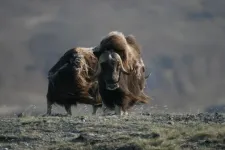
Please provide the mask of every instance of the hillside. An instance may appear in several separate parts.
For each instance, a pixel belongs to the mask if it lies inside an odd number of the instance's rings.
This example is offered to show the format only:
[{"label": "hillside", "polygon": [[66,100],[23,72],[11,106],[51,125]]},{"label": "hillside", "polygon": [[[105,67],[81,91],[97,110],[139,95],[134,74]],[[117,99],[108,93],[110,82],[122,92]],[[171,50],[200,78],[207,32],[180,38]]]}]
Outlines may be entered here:
[{"label": "hillside", "polygon": [[19,118],[10,118],[4,117],[0,118],[0,150],[8,150],[12,149],[17,150],[40,149],[59,150],[111,150],[115,149],[120,150],[171,149],[200,149],[204,150],[215,149],[225,149],[225,114],[217,114],[198,114],[194,115],[190,114],[152,114],[132,115],[119,118],[115,116],[97,116],[93,117],[89,116],[65,117],[61,116],[43,117],[34,117],[30,116]]}]

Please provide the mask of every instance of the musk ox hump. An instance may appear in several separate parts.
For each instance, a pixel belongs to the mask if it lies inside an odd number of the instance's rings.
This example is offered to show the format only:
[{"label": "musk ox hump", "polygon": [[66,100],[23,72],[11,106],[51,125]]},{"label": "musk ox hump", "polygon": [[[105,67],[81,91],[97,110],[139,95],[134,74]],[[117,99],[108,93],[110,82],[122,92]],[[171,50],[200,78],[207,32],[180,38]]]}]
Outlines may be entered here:
[{"label": "musk ox hump", "polygon": [[136,39],[133,35],[129,35],[125,37],[128,44],[135,50],[137,50],[135,51],[139,54],[141,54],[141,47],[136,40]]},{"label": "musk ox hump", "polygon": [[110,32],[106,37],[104,37],[100,43],[100,51],[103,51],[113,49],[118,52],[122,51],[126,51],[128,47],[126,39],[122,32],[114,31]]},{"label": "musk ox hump", "polygon": [[94,48],[90,47],[92,48],[77,47],[76,50],[76,51],[78,54],[83,56],[85,60],[86,62],[87,60],[87,63],[93,62],[94,60],[94,62],[98,60],[97,59],[94,54],[93,51]]}]

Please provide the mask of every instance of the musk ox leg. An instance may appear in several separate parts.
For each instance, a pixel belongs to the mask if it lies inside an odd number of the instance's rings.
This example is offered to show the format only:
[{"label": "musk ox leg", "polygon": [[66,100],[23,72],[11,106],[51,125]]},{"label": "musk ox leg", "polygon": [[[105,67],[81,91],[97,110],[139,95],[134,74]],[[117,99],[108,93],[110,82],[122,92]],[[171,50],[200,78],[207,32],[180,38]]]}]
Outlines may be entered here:
[{"label": "musk ox leg", "polygon": [[99,106],[92,105],[93,110],[92,115],[96,115],[98,107]]},{"label": "musk ox leg", "polygon": [[116,105],[115,108],[115,114],[121,116],[123,115],[123,112],[121,111],[121,107]]},{"label": "musk ox leg", "polygon": [[99,105],[92,105],[93,109],[93,113],[91,114],[96,115],[98,108],[102,107],[102,104],[97,104]]},{"label": "musk ox leg", "polygon": [[103,116],[106,116],[107,114],[108,109],[102,101],[102,106]]},{"label": "musk ox leg", "polygon": [[47,101],[47,115],[51,115],[52,105],[53,103],[48,100]]},{"label": "musk ox leg", "polygon": [[128,115],[128,111],[126,111],[123,113],[126,117]]},{"label": "musk ox leg", "polygon": [[71,106],[72,105],[65,105],[65,109],[67,113],[67,114],[71,116],[72,115]]},{"label": "musk ox leg", "polygon": [[116,105],[115,107],[115,111],[116,115],[123,116],[127,116],[128,115],[128,111],[125,110],[124,112],[121,107]]}]

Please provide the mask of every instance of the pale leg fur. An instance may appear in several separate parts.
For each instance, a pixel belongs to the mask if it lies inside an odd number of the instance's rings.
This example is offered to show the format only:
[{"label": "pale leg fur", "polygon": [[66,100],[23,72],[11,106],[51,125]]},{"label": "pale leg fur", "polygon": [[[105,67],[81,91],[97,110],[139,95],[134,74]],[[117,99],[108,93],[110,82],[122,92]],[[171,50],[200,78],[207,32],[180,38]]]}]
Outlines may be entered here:
[{"label": "pale leg fur", "polygon": [[47,115],[51,115],[52,105],[52,103],[47,100]]},{"label": "pale leg fur", "polygon": [[93,110],[92,115],[96,115],[98,107],[93,105],[92,106]]},{"label": "pale leg fur", "polygon": [[126,116],[128,116],[128,111],[125,111],[124,114]]},{"label": "pale leg fur", "polygon": [[108,110],[106,106],[105,106],[103,102],[102,101],[102,106],[103,116],[106,116],[107,114],[107,110]]},{"label": "pale leg fur", "polygon": [[123,112],[122,112],[120,107],[116,105],[115,108],[115,114],[121,116],[123,115]]},{"label": "pale leg fur", "polygon": [[128,116],[128,111],[122,111],[121,107],[117,106],[116,105],[115,110],[116,115],[123,116]]},{"label": "pale leg fur", "polygon": [[67,113],[70,117],[72,115],[71,106],[67,105],[69,106],[65,106],[65,108],[67,112]]}]

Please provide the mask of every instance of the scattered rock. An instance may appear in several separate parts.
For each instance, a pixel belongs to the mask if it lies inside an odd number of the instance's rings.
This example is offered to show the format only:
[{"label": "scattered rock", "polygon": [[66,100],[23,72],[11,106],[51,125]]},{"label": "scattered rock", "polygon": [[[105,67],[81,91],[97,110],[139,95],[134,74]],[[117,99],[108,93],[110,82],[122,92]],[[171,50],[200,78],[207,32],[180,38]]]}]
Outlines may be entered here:
[{"label": "scattered rock", "polygon": [[159,138],[160,136],[160,134],[158,133],[153,132],[152,135],[151,133],[152,138]]},{"label": "scattered rock", "polygon": [[170,121],[167,123],[170,125],[174,125],[174,122]]},{"label": "scattered rock", "polygon": [[78,136],[78,137],[71,140],[73,142],[84,142],[88,140],[86,139],[88,138],[84,137],[84,135],[82,135]]},{"label": "scattered rock", "polygon": [[2,143],[7,142],[14,142],[25,141],[38,140],[36,138],[32,138],[23,136],[22,137],[14,136],[2,136],[1,134],[0,138],[0,142],[4,142]]},{"label": "scattered rock", "polygon": [[85,116],[81,116],[80,118],[81,122],[85,122],[86,120]]},{"label": "scattered rock", "polygon": [[157,138],[161,137],[160,136],[160,134],[154,132],[150,134],[145,133],[147,134],[139,133],[131,133],[130,136],[143,138],[146,139],[154,138],[152,139]]},{"label": "scattered rock", "polygon": [[211,138],[211,135],[207,133],[200,133],[198,134],[197,134],[191,137],[188,141],[191,142],[196,142],[204,140],[207,140]]},{"label": "scattered rock", "polygon": [[217,144],[215,147],[215,149],[219,149],[224,150],[225,148],[225,144]]},{"label": "scattered rock", "polygon": [[91,144],[95,144],[96,142],[100,142],[104,140],[104,137],[96,136],[98,135],[93,134],[89,133],[91,134],[84,133],[86,134],[81,134],[76,138],[72,139],[71,142],[87,142]]},{"label": "scattered rock", "polygon": [[13,148],[9,145],[6,146],[2,146],[2,148],[0,145],[0,150],[8,150]]},{"label": "scattered rock", "polygon": [[125,145],[127,146],[122,146],[122,147],[115,149],[118,150],[143,150],[140,146],[136,145]]},{"label": "scattered rock", "polygon": [[199,141],[199,144],[202,145],[203,145],[207,146],[212,144],[215,145],[219,143],[217,140],[213,140],[207,139],[205,140]]},{"label": "scattered rock", "polygon": [[183,149],[186,149],[197,150],[197,146],[194,144],[190,143],[186,143],[180,146],[182,150]]}]

